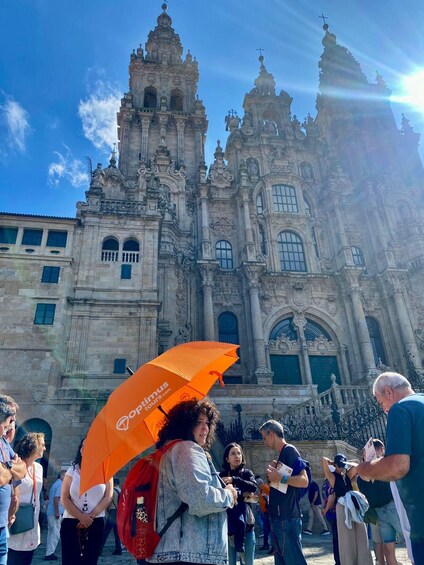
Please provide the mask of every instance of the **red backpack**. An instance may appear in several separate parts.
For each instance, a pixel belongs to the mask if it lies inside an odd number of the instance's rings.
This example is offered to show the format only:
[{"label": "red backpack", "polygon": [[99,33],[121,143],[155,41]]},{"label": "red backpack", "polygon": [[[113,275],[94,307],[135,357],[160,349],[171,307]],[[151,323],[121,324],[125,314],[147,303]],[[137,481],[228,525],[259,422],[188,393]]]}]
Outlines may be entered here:
[{"label": "red backpack", "polygon": [[129,472],[123,486],[117,508],[117,526],[120,539],[128,551],[137,559],[143,560],[151,557],[162,536],[176,518],[180,516],[187,508],[187,504],[183,503],[180,506],[168,520],[160,532],[156,532],[155,526],[157,493],[160,463],[163,455],[180,440],[174,440],[138,461]]}]

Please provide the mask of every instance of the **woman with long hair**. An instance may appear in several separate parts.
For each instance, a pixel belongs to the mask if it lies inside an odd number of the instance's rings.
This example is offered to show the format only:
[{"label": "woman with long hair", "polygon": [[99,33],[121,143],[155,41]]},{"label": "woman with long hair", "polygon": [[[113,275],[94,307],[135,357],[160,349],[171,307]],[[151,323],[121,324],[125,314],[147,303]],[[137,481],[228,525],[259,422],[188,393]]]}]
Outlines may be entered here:
[{"label": "woman with long hair", "polygon": [[33,528],[25,532],[13,534],[13,525],[14,517],[8,517],[12,525],[10,535],[8,542],[9,547],[7,565],[27,565],[31,564],[34,552],[40,543],[40,528],[39,524],[40,502],[40,495],[43,484],[43,468],[36,460],[41,458],[45,450],[45,441],[43,433],[30,432],[23,436],[16,446],[15,451],[27,466],[27,473],[16,488],[17,488],[19,496],[19,504],[32,504],[34,508],[33,524]]},{"label": "woman with long hair", "polygon": [[166,563],[227,564],[227,527],[226,510],[234,505],[237,499],[236,489],[230,484],[226,486],[221,481],[208,452],[214,439],[219,413],[214,403],[208,399],[198,400],[193,398],[179,403],[169,411],[165,422],[159,433],[158,448],[172,440],[179,439],[162,457],[159,475],[157,497],[157,531],[161,530],[172,515],[185,503],[187,508],[171,525],[162,536],[153,554],[148,563]]},{"label": "woman with long hair", "polygon": [[100,484],[91,488],[80,496],[80,472],[83,454],[85,438],[82,438],[75,459],[65,475],[62,486],[61,495],[61,502],[64,508],[63,519],[61,525],[61,533],[62,565],[96,565],[98,561],[104,528],[104,521],[105,511],[112,499],[113,487],[113,477],[105,484]]},{"label": "woman with long hair", "polygon": [[223,456],[222,471],[220,475],[226,485],[231,484],[236,488],[238,494],[237,503],[233,508],[227,510],[228,518],[229,554],[229,565],[236,565],[237,559],[237,553],[244,553],[243,562],[247,565],[253,565],[255,549],[255,537],[253,512],[248,502],[244,499],[255,492],[257,488],[257,483],[253,472],[245,467],[245,461],[243,451],[240,445],[236,443],[231,443],[226,446]]}]

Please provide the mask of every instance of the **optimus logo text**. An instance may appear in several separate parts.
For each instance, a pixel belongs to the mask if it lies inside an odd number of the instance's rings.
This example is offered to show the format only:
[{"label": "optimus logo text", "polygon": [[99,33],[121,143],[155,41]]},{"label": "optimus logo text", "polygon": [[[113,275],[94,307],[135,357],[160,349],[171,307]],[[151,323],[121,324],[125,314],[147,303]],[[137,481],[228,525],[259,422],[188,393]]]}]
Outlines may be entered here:
[{"label": "optimus logo text", "polygon": [[138,415],[144,410],[148,410],[157,404],[169,391],[169,385],[166,381],[154,391],[147,397],[146,397],[133,409],[126,415],[120,417],[116,424],[116,429],[120,431],[127,431],[129,428],[129,423],[131,419]]}]

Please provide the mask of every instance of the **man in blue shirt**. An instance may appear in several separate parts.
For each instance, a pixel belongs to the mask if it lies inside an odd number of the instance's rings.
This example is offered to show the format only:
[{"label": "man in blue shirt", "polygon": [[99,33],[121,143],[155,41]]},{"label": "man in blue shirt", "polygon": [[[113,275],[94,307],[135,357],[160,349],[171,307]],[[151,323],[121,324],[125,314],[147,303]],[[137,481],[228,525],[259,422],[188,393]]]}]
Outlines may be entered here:
[{"label": "man in blue shirt", "polygon": [[[24,477],[27,469],[22,473],[22,463],[7,442],[4,437],[11,425],[16,412],[11,405],[0,401],[0,565],[6,565],[7,561],[7,535],[8,517],[12,491],[11,484],[12,479],[20,479]],[[14,468],[14,462],[20,463],[18,474]]]},{"label": "man in blue shirt", "polygon": [[357,468],[358,474],[364,478],[388,481],[396,480],[399,492],[410,522],[412,551],[415,563],[424,563],[424,490],[422,486],[424,471],[424,395],[415,393],[407,379],[398,373],[387,372],[380,375],[374,383],[373,392],[376,399],[388,416],[386,450],[384,457],[369,463],[361,463]]},{"label": "man in blue shirt", "polygon": [[[266,446],[278,453],[278,461],[274,461],[267,467],[267,475],[271,483],[269,502],[270,521],[273,540],[275,565],[307,565],[302,552],[301,539],[301,530],[302,524],[298,493],[298,489],[308,487],[308,477],[305,469],[306,465],[296,448],[285,441],[283,427],[278,421],[270,420],[262,425],[259,430]],[[285,493],[273,487],[272,483],[280,483],[287,485],[287,489]],[[284,475],[282,465],[285,465],[293,470],[290,476]]]}]

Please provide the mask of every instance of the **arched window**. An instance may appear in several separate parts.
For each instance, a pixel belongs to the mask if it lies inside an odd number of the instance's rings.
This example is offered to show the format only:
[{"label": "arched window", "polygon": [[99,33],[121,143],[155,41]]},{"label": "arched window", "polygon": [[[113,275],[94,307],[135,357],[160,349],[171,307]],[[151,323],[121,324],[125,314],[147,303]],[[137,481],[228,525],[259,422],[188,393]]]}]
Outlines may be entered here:
[{"label": "arched window", "polygon": [[[218,318],[218,340],[221,342],[239,345],[238,319],[233,313],[227,311],[220,314]],[[229,384],[237,384],[241,383],[241,378],[233,375],[225,377],[225,381]],[[239,366],[241,357],[240,349],[237,351],[239,358],[236,362]]]},{"label": "arched window", "polygon": [[157,108],[157,92],[155,88],[153,87],[146,87],[144,91],[144,105],[143,103],[144,108]]},{"label": "arched window", "polygon": [[224,343],[239,344],[238,325],[237,317],[233,313],[229,312],[224,312],[219,315],[218,321],[218,325],[219,341]]},{"label": "arched window", "polygon": [[122,262],[127,263],[139,263],[139,244],[137,240],[133,239],[129,239],[124,242],[123,247],[122,258]]},{"label": "arched window", "polygon": [[288,339],[295,342],[298,338],[297,330],[293,323],[293,318],[289,317],[281,321],[275,325],[270,335],[270,340],[276,340],[278,337],[283,336]]},{"label": "arched window", "polygon": [[257,212],[258,214],[262,214],[264,210],[263,201],[263,197],[262,192],[260,192],[257,197],[256,200],[256,206]]},{"label": "arched window", "polygon": [[378,365],[380,359],[383,364],[387,364],[387,362],[382,338],[379,324],[377,320],[371,317],[366,317],[366,321],[369,334],[374,357],[375,364]]},{"label": "arched window", "polygon": [[171,91],[170,105],[170,110],[179,111],[183,111],[183,96],[182,92],[178,89],[175,89]]},{"label": "arched window", "polygon": [[274,109],[270,108],[263,112],[263,127],[264,131],[270,134],[274,135],[278,135],[280,130],[279,123],[280,122],[278,114]]},{"label": "arched window", "polygon": [[359,247],[353,246],[351,248],[353,261],[356,266],[365,266],[365,261],[364,256],[362,251]]},{"label": "arched window", "polygon": [[[273,384],[290,384],[295,385],[306,384],[312,376],[312,382],[318,386],[318,393],[323,392],[331,387],[333,373],[336,377],[336,382],[340,383],[337,354],[337,348],[328,332],[317,322],[307,319],[303,329],[305,340],[309,342],[307,350],[308,356],[306,361],[302,342],[298,338],[298,329],[293,322],[294,317],[290,316],[277,323],[271,331],[269,345],[271,368],[274,374]],[[324,337],[326,342],[321,341]],[[318,344],[313,343],[318,340]]]},{"label": "arched window", "polygon": [[109,237],[104,240],[102,246],[101,261],[118,261],[118,256],[119,244],[117,240],[113,237]]},{"label": "arched window", "polygon": [[227,240],[221,240],[216,243],[216,258],[220,264],[220,268],[228,270],[233,269],[233,263],[232,246]]},{"label": "arched window", "polygon": [[298,213],[298,207],[296,195],[295,188],[289,185],[280,184],[278,185],[272,185],[272,191],[274,208],[277,212],[281,212]]},{"label": "arched window", "polygon": [[281,270],[286,271],[305,272],[307,271],[304,253],[303,244],[301,238],[293,232],[286,231],[280,233],[278,236],[278,247]]},{"label": "arched window", "polygon": [[315,341],[318,337],[322,337],[329,341],[332,341],[330,334],[319,324],[311,320],[307,319],[307,322],[304,329],[304,333],[306,341]]},{"label": "arched window", "polygon": [[306,197],[303,197],[304,206],[305,212],[308,216],[312,216],[310,203]]}]

